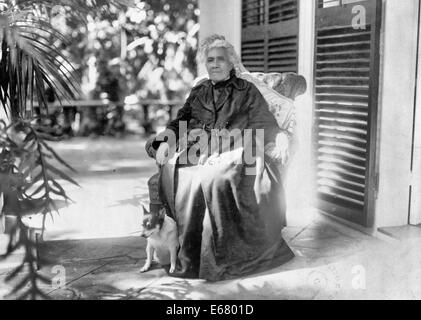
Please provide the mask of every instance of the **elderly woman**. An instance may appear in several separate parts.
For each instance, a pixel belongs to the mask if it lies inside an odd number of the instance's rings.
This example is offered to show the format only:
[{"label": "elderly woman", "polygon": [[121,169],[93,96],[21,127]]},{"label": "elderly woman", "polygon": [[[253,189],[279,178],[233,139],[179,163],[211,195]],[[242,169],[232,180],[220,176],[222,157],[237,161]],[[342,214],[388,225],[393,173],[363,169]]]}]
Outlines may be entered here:
[{"label": "elderly woman", "polygon": [[[221,36],[211,36],[201,43],[200,54],[206,65],[210,79],[202,81],[193,88],[185,104],[178,113],[177,118],[168,125],[166,130],[147,144],[147,150],[160,166],[160,196],[170,216],[174,218],[178,226],[180,246],[177,269],[172,275],[177,277],[198,278],[214,281],[228,279],[266,270],[280,265],[292,259],[294,255],[282,237],[281,232],[284,222],[285,201],[278,161],[285,157],[285,148],[273,147],[281,137],[288,137],[288,133],[280,129],[265,100],[254,84],[236,76],[239,60],[232,46]],[[264,155],[264,146],[272,145],[269,157]]]}]

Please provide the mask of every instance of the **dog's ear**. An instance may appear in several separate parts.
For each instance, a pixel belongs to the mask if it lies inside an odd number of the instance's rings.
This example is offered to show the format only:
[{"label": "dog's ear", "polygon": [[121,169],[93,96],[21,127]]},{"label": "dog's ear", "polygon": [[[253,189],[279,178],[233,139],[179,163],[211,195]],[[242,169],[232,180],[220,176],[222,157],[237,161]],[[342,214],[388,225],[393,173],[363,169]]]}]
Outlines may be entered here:
[{"label": "dog's ear", "polygon": [[166,214],[166,210],[165,208],[161,208],[159,211],[159,216],[158,214],[159,218],[164,218]]},{"label": "dog's ear", "polygon": [[149,214],[149,212],[143,204],[141,204],[141,210],[143,215]]}]

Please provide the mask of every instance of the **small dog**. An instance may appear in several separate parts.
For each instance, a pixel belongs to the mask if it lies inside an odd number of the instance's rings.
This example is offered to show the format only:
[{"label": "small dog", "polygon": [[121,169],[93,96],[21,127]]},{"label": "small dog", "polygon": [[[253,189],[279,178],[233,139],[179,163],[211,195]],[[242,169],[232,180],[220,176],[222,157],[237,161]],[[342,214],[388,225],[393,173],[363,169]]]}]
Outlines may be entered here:
[{"label": "small dog", "polygon": [[177,227],[176,222],[166,214],[165,208],[160,209],[158,213],[148,212],[142,204],[143,209],[142,220],[141,236],[147,239],[147,246],[146,250],[147,256],[145,264],[140,270],[140,272],[145,272],[149,270],[153,259],[161,265],[170,265],[169,273],[173,273],[175,270],[177,258],[177,253],[179,246]]}]

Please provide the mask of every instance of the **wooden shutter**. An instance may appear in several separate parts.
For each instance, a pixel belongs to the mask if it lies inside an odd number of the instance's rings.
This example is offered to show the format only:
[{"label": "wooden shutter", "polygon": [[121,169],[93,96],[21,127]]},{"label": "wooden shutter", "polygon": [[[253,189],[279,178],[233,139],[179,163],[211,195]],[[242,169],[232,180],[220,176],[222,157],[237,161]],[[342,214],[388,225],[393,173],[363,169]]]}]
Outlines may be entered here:
[{"label": "wooden shutter", "polygon": [[252,72],[297,72],[298,68],[298,0],[243,0],[242,5],[242,59],[243,63],[248,70]]},{"label": "wooden shutter", "polygon": [[[374,198],[376,189],[375,154],[379,66],[379,42],[381,11],[381,0],[356,1],[352,0],[316,0],[315,64],[314,97],[315,104],[314,113],[314,142],[316,154],[318,206],[321,210],[367,227],[373,226]],[[352,8],[358,5],[363,6],[366,12],[366,29],[354,29],[352,22],[357,13]]]}]

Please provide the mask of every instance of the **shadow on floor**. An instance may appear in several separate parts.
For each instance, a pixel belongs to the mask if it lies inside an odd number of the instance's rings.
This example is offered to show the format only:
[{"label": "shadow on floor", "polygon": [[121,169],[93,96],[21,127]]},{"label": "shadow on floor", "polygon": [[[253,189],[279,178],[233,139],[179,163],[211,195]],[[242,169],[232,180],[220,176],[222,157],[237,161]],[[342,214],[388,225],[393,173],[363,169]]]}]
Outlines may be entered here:
[{"label": "shadow on floor", "polygon": [[[63,265],[66,270],[67,282],[66,289],[55,290],[50,294],[56,299],[145,299],[149,300],[170,299],[227,299],[231,298],[240,299],[268,299],[268,297],[291,299],[299,298],[312,299],[318,294],[317,286],[308,285],[309,269],[326,266],[362,250],[363,241],[344,234],[330,226],[316,221],[305,228],[285,228],[284,237],[297,256],[294,259],[283,265],[268,271],[232,280],[210,283],[200,280],[187,280],[168,277],[163,269],[158,267],[146,273],[139,273],[140,267],[144,264],[146,241],[139,237],[133,237],[108,239],[54,241],[43,243],[41,250],[41,254],[46,260],[43,265],[43,273],[47,276],[53,265]],[[297,286],[292,289],[286,285],[282,289],[282,281],[289,281],[292,275],[298,279]]]}]

